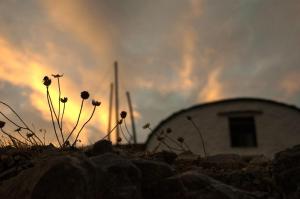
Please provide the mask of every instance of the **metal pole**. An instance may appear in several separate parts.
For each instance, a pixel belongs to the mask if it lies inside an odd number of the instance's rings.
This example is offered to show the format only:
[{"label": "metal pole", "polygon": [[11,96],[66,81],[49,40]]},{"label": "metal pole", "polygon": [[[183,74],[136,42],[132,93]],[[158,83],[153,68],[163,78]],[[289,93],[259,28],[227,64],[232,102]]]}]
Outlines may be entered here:
[{"label": "metal pole", "polygon": [[[118,62],[116,61],[114,62],[115,76],[115,103],[116,123],[120,122],[119,121],[119,103],[118,86]],[[118,144],[118,141],[117,141],[120,136],[119,133],[119,127],[117,124],[116,131],[116,144]]]},{"label": "metal pole", "polygon": [[112,111],[113,95],[113,83],[111,83],[110,85],[110,89],[109,104],[109,111],[108,126],[107,132],[108,138],[108,140],[111,140],[111,134],[110,136],[111,127]]},{"label": "metal pole", "polygon": [[131,100],[130,94],[128,91],[126,92],[128,103],[129,109],[131,121],[132,130],[133,134],[133,140],[134,144],[137,144],[136,132],[134,118],[132,105]]}]

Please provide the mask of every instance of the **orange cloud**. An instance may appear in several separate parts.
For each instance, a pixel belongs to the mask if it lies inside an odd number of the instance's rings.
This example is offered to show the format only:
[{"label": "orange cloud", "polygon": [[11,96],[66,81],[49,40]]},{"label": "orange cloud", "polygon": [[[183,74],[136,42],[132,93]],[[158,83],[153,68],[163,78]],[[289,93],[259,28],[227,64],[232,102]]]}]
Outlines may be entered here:
[{"label": "orange cloud", "polygon": [[[0,58],[0,79],[19,87],[30,88],[29,98],[32,106],[36,108],[45,120],[51,121],[49,109],[46,98],[46,91],[45,87],[42,83],[42,79],[45,75],[49,75],[53,74],[54,67],[47,65],[44,58],[29,52],[23,53],[7,42],[4,38],[0,37],[0,54],[2,55]],[[65,118],[65,126],[70,131],[77,118],[81,102],[80,95],[80,91],[77,86],[77,82],[67,77],[67,75],[61,80],[62,96],[67,96],[69,100],[66,107]],[[99,137],[101,137],[100,131],[106,132],[107,110],[101,107],[96,113],[93,119],[90,123],[92,125],[97,129],[99,129]],[[52,83],[50,87],[51,96],[56,110],[58,109],[58,97],[59,95],[57,89],[56,80],[52,78]],[[85,103],[83,112],[81,118],[81,124],[87,120],[90,115],[92,108],[90,101]],[[89,134],[94,132],[84,132],[80,139],[86,144],[88,140]],[[106,105],[106,100],[102,98],[102,102]],[[90,96],[94,96],[92,92]],[[96,95],[100,96],[101,94]]]},{"label": "orange cloud", "polygon": [[208,75],[208,79],[206,84],[200,93],[198,97],[198,99],[200,102],[207,101],[211,101],[219,99],[223,97],[223,87],[220,81],[219,82],[219,77],[221,72],[221,68],[214,68]]},{"label": "orange cloud", "polygon": [[289,97],[293,96],[294,95],[299,92],[300,92],[300,73],[298,72],[292,72],[294,73],[290,73],[284,77],[280,83],[280,88],[284,90],[286,96]]}]

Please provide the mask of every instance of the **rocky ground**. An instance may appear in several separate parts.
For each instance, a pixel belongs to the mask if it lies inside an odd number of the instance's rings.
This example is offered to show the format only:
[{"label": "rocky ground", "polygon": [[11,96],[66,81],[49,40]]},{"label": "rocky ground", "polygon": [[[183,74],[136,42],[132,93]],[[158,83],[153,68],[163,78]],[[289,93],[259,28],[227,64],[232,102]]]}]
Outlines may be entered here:
[{"label": "rocky ground", "polygon": [[99,141],[89,149],[81,150],[72,149],[61,151],[52,146],[40,147],[35,147],[25,150],[18,150],[11,148],[0,148],[0,198],[7,199],[102,199],[111,199],[115,198],[126,199],[165,199],[169,198],[178,199],[265,199],[300,199],[300,145],[285,150],[276,154],[275,158],[271,160],[263,156],[242,156],[231,154],[216,155],[203,158],[188,152],[179,155],[169,152],[161,152],[153,154],[146,153],[133,147],[121,148],[112,147],[109,141]]}]

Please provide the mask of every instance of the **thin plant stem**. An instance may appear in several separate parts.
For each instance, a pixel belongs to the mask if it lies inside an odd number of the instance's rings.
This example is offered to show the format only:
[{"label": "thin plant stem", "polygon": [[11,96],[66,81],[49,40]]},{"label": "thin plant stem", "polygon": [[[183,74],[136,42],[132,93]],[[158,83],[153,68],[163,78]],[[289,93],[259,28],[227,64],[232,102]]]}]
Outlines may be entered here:
[{"label": "thin plant stem", "polygon": [[74,142],[73,142],[72,146],[74,146],[75,145],[80,134],[82,130],[85,126],[92,118],[95,112],[97,106],[94,106],[93,110],[88,120],[83,124],[81,128],[77,134],[77,135]]},{"label": "thin plant stem", "polygon": [[[41,144],[43,144],[39,137],[36,135],[34,131],[32,131],[24,121],[18,114],[14,109],[4,102],[0,101],[0,103],[4,105],[10,109],[18,118],[24,125],[26,128],[23,127],[23,129],[25,129],[29,131],[38,139]],[[18,127],[22,127],[20,126],[18,125]],[[15,123],[14,123],[15,125],[17,124]]]},{"label": "thin plant stem", "polygon": [[181,145],[175,140],[171,137],[166,134],[165,133],[165,138],[169,139],[169,140],[175,144],[183,149],[183,146]]},{"label": "thin plant stem", "polygon": [[59,119],[55,111],[53,103],[51,97],[49,90],[48,91],[49,94],[48,95],[51,107],[57,122],[59,130],[60,130],[60,133],[64,144],[64,140],[62,130],[60,124]]},{"label": "thin plant stem", "polygon": [[125,135],[121,124],[120,126],[121,134],[122,134],[124,138],[127,142],[129,145],[130,143],[130,142]]},{"label": "thin plant stem", "polygon": [[65,103],[63,103],[63,109],[62,114],[60,120],[61,118],[60,126],[61,124],[61,131],[63,128],[63,120],[65,109]]},{"label": "thin plant stem", "polygon": [[56,130],[55,123],[54,122],[52,110],[50,100],[51,100],[48,88],[47,86],[47,99],[50,111],[52,123],[55,134],[57,140],[59,145],[60,145],[60,148],[62,146],[58,137]]},{"label": "thin plant stem", "polygon": [[81,105],[79,113],[76,124],[75,125],[72,130],[67,137],[63,145],[65,145],[65,144],[69,139],[78,125],[80,118],[83,107],[84,98],[83,100],[82,98]]},{"label": "thin plant stem", "polygon": [[27,144],[21,141],[15,137],[11,135],[6,132],[1,128],[2,133],[6,135],[12,140],[13,139],[25,145],[27,145]]},{"label": "thin plant stem", "polygon": [[126,120],[127,119],[124,119],[124,123],[125,127],[126,130],[128,135],[130,136],[130,140],[133,140],[133,137],[130,133],[127,127]]},{"label": "thin plant stem", "polygon": [[[106,138],[117,128],[120,123],[121,122],[117,122],[117,123],[106,135],[102,138],[99,140],[104,140]],[[122,119],[121,118],[121,120],[122,120]]]},{"label": "thin plant stem", "polygon": [[58,103],[58,124],[60,120],[60,103],[61,93],[60,82],[59,77],[57,78],[58,82],[58,88],[59,92]]},{"label": "thin plant stem", "polygon": [[190,120],[197,131],[200,136],[203,148],[204,152],[204,156],[206,157],[207,155],[205,147],[204,140],[202,134],[200,130],[193,120],[192,119]]}]

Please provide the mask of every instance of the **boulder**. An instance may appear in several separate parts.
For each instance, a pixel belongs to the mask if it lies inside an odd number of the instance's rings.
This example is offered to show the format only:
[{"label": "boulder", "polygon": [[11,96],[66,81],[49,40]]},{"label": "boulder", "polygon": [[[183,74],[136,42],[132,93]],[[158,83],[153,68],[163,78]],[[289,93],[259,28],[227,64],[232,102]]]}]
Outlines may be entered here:
[{"label": "boulder", "polygon": [[185,197],[188,198],[221,199],[252,199],[265,198],[265,194],[261,193],[253,193],[242,190],[229,185],[227,185],[210,177],[200,173],[196,171],[189,171],[184,173],[171,177],[176,179],[182,183],[185,188]]},{"label": "boulder", "polygon": [[[48,199],[68,199],[75,198],[80,199],[91,198],[95,198],[95,184],[101,180],[95,178],[96,170],[87,158],[67,155],[62,156],[48,157],[35,163],[34,167],[24,170],[18,175],[7,180],[1,182],[0,191],[0,198],[15,199],[41,199],[39,198]],[[106,181],[102,180],[102,184]]]},{"label": "boulder", "polygon": [[141,198],[140,184],[141,178],[141,173],[139,169],[130,161],[122,157],[112,153],[107,153],[102,155],[91,157],[90,159],[97,169],[105,171],[105,177],[106,181],[105,184],[102,188],[103,192],[103,198],[111,199],[115,198],[122,199],[137,199]]},{"label": "boulder", "polygon": [[113,152],[113,149],[112,142],[108,140],[100,140],[98,141],[92,145],[91,149],[88,150],[87,153],[89,156],[93,156],[100,155],[106,153]]},{"label": "boulder", "polygon": [[273,169],[273,173],[275,178],[276,183],[281,190],[285,197],[289,199],[296,199],[300,198],[300,145],[298,145],[280,152],[276,154],[272,165]]}]

